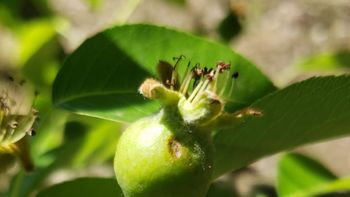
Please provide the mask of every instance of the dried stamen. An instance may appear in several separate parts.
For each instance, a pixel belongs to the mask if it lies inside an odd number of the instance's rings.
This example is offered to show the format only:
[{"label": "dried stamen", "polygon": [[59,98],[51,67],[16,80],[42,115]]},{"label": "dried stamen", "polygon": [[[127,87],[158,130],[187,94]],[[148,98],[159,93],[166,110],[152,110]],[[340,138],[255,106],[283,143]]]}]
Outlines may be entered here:
[{"label": "dried stamen", "polygon": [[199,64],[195,64],[197,65],[192,69],[192,77],[194,80],[193,84],[193,88],[194,90],[199,83],[201,78],[204,74],[205,70],[201,68]]},{"label": "dried stamen", "polygon": [[[176,90],[184,96],[189,102],[194,104],[200,101],[204,94],[208,94],[215,95],[216,98],[221,97],[227,90],[231,96],[233,90],[235,86],[235,80],[238,76],[238,72],[233,73],[231,77],[232,82],[229,86],[230,77],[230,73],[231,63],[226,63],[222,61],[217,62],[215,68],[201,67],[198,63],[190,69],[191,62],[188,62],[187,67],[184,74],[181,82],[181,86],[178,87],[178,78],[177,71],[179,68],[180,61],[186,57],[181,54],[179,57],[175,57],[172,59],[176,61],[174,66],[172,66],[167,62],[165,67],[164,65],[163,72],[159,72],[164,85],[171,90]],[[217,92],[219,77],[223,74],[224,80],[223,88],[218,92]],[[164,61],[160,61],[159,67],[164,63]],[[192,89],[190,84],[193,83]],[[164,72],[167,71],[167,73]]]},{"label": "dried stamen", "polygon": [[204,80],[200,81],[193,91],[188,99],[191,103],[192,101],[197,94],[201,88],[202,84],[203,86],[204,81],[202,81]]},{"label": "dried stamen", "polygon": [[234,79],[237,79],[239,77],[239,73],[238,72],[234,72],[232,75],[233,80]]},{"label": "dried stamen", "polygon": [[234,72],[231,77],[232,77],[232,82],[230,88],[228,96],[229,95],[230,97],[236,84],[236,80],[239,76],[239,73],[238,72]]},{"label": "dried stamen", "polygon": [[179,90],[182,94],[186,94],[189,84],[191,80],[192,75],[192,71],[190,72],[189,73],[189,69],[191,62],[189,62],[186,69],[183,80],[182,79],[180,90]]},{"label": "dried stamen", "polygon": [[180,57],[173,57],[173,60],[176,60],[176,62],[173,69],[171,77],[170,85],[170,89],[173,90],[177,90],[178,88],[177,79],[178,81],[178,64],[179,64],[181,60],[187,58],[183,55],[178,56]]},{"label": "dried stamen", "polygon": [[27,130],[27,134],[30,136],[35,136],[36,135],[36,131],[32,128],[28,131]]},{"label": "dried stamen", "polygon": [[[216,68],[214,69],[212,68],[208,69],[207,67],[201,68],[198,63],[191,69],[192,76],[190,76],[186,72],[182,85],[180,89],[182,94],[187,95],[187,91],[189,87],[189,84],[192,79],[194,80],[193,85],[193,90],[188,99],[189,102],[194,103],[198,102],[204,93],[208,91],[208,90],[212,92],[216,92],[217,87],[217,83],[219,75],[227,71],[228,74],[231,66],[231,64],[227,64],[221,61],[216,64]],[[229,80],[229,76],[227,73],[226,75],[226,85]],[[225,88],[224,87],[221,91],[220,95],[222,95],[225,90]],[[232,89],[233,87],[229,88]]]},{"label": "dried stamen", "polygon": [[220,97],[223,95],[229,82],[230,77],[230,73],[229,72],[225,72],[225,76],[226,74],[225,78],[224,85],[219,94],[217,95]]}]

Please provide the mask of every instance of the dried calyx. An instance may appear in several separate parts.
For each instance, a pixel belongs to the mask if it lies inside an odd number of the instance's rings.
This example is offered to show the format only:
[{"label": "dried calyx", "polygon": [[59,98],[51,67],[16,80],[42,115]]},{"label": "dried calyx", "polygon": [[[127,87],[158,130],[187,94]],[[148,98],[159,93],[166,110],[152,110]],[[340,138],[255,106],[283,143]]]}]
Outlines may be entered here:
[{"label": "dried calyx", "polygon": [[[231,64],[221,61],[216,64],[215,68],[201,67],[198,63],[190,69],[190,61],[188,64],[186,70],[180,83],[179,83],[177,71],[179,67],[179,61],[185,57],[182,56],[175,58],[176,62],[174,66],[164,61],[159,61],[158,70],[162,83],[154,79],[146,79],[139,89],[140,93],[146,97],[152,99],[157,99],[165,106],[176,106],[185,122],[198,126],[208,125],[207,126],[213,125],[217,126],[218,122],[221,122],[221,119],[227,119],[228,114],[223,112],[225,96],[231,96],[235,88],[236,80],[239,76],[239,72],[230,72]],[[239,113],[230,115],[235,122],[246,114]],[[255,113],[252,115],[259,115],[259,111],[250,110],[246,110],[242,113]],[[218,83],[219,79],[225,82],[219,86]]]},{"label": "dried calyx", "polygon": [[31,168],[28,150],[27,144],[24,137],[27,135],[33,136],[35,133],[33,126],[37,119],[38,115],[38,111],[32,107],[36,93],[30,85],[24,80],[14,75],[7,71],[1,71],[0,74],[0,153],[8,153],[18,155],[22,160],[25,167]]}]

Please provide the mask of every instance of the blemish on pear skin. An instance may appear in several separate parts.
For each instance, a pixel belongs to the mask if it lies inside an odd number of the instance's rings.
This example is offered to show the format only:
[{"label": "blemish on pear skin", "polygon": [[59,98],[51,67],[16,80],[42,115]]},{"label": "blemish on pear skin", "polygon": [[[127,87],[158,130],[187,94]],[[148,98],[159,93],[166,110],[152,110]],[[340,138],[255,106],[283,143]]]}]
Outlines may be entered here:
[{"label": "blemish on pear skin", "polygon": [[172,156],[172,157],[176,159],[180,158],[182,154],[181,149],[181,145],[176,139],[172,138],[170,138],[168,142],[168,146],[169,152]]}]

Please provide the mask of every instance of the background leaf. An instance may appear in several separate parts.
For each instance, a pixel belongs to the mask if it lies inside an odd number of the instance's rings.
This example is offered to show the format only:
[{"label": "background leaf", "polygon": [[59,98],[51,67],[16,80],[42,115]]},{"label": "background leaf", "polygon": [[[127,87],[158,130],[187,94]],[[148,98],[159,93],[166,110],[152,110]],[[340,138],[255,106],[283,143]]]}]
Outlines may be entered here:
[{"label": "background leaf", "polygon": [[79,178],[72,181],[69,181],[58,184],[43,190],[36,196],[41,197],[62,197],[60,196],[71,197],[83,196],[85,197],[108,196],[119,197],[117,196],[123,197],[122,192],[118,185],[117,181],[113,178]]},{"label": "background leaf", "polygon": [[19,42],[21,43],[19,51],[20,52],[18,62],[18,64],[22,65],[26,63],[38,50],[48,42],[53,39],[56,34],[55,23],[55,21],[46,19],[41,19],[43,20],[34,20],[29,23],[27,23],[23,24],[19,30],[18,35],[19,33]]},{"label": "background leaf", "polygon": [[300,69],[304,71],[330,71],[341,68],[344,69],[349,69],[350,67],[350,51],[346,50],[342,50],[342,51],[335,52],[321,53],[303,60],[296,66]]},{"label": "background leaf", "polygon": [[263,157],[283,150],[287,150],[305,144],[342,136],[350,134],[350,93],[350,76],[343,76],[335,77],[325,77],[313,78],[290,86],[284,89],[275,92],[255,102],[252,107],[262,110],[264,115],[259,118],[251,118],[244,123],[233,130],[218,131],[214,137],[214,141],[216,148],[216,174],[217,176],[229,170],[238,169]]},{"label": "background leaf", "polygon": [[137,90],[142,81],[148,77],[155,77],[156,67],[159,60],[165,60],[171,63],[174,56],[184,55],[188,58],[179,69],[180,75],[184,73],[188,61],[191,61],[193,65],[198,62],[202,65],[214,66],[217,61],[222,60],[232,63],[233,67],[231,71],[238,71],[241,75],[236,85],[235,94],[228,99],[228,109],[233,110],[248,105],[255,100],[275,89],[271,82],[251,63],[234,52],[228,47],[215,43],[184,33],[160,27],[149,25],[126,25],[112,28],[94,36],[83,43],[66,61],[58,75],[54,84],[53,98],[56,105],[68,109],[77,113],[117,121],[132,121],[156,111],[159,107],[158,103],[148,101],[138,94]]},{"label": "background leaf", "polygon": [[278,167],[278,175],[277,182],[278,192],[280,196],[287,196],[292,194],[301,190],[306,190],[310,188],[318,186],[332,181],[337,179],[337,177],[323,166],[316,161],[312,159],[299,154],[291,153],[283,156],[280,161]]},{"label": "background leaf", "polygon": [[[25,197],[42,186],[49,175],[58,170],[66,170],[79,171],[79,170],[106,162],[111,163],[115,152],[115,146],[121,133],[119,128],[120,126],[114,122],[88,117],[77,116],[73,115],[66,124],[63,139],[60,140],[65,142],[58,147],[53,149],[45,149],[45,144],[36,142],[34,148],[35,154],[36,169],[32,174],[22,173],[14,177],[10,190],[11,196]],[[53,141],[48,133],[42,136],[51,141]],[[51,133],[56,133],[60,134],[60,132],[48,131]],[[37,151],[44,146],[45,152],[43,150]]]},{"label": "background leaf", "polygon": [[226,181],[228,182],[220,181],[216,181],[211,184],[209,189],[206,195],[206,197],[237,197],[239,196],[232,186],[232,182]]},{"label": "background leaf", "polygon": [[277,188],[280,197],[305,197],[319,195],[327,193],[333,193],[342,191],[346,190],[350,191],[350,178],[339,179],[326,168],[316,161],[300,154],[293,153],[287,154],[282,157],[279,163],[278,168]]}]

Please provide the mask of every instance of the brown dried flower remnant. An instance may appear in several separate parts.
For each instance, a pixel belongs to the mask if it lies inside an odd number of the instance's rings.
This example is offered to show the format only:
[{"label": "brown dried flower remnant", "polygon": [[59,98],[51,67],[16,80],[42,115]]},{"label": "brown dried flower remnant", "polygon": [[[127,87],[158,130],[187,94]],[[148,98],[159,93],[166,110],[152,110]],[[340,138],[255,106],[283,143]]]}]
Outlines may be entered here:
[{"label": "brown dried flower remnant", "polygon": [[19,156],[26,170],[31,170],[32,166],[29,154],[29,148],[25,138],[26,135],[36,135],[33,127],[38,115],[38,111],[32,107],[35,95],[35,92],[32,86],[23,79],[7,70],[3,71],[0,70],[0,154],[9,153]]}]

